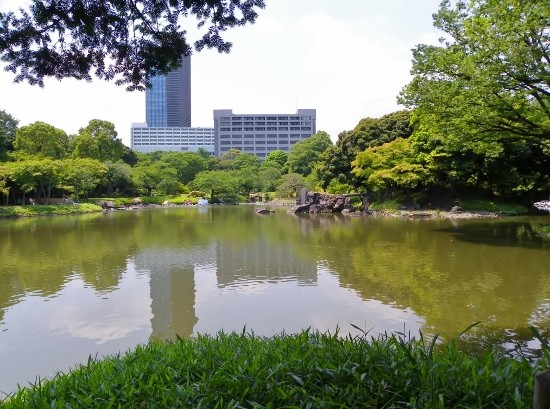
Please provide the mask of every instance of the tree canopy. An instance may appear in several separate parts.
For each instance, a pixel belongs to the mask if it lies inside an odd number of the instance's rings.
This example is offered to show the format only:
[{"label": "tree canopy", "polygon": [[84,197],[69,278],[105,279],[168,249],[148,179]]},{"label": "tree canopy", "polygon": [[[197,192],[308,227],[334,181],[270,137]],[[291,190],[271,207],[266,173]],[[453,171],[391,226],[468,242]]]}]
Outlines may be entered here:
[{"label": "tree canopy", "polygon": [[[16,82],[25,81],[43,86],[45,76],[60,79],[70,77],[90,81],[92,73],[99,78],[107,80],[115,79],[117,85],[126,84],[128,90],[143,89],[147,83],[147,76],[167,72],[178,67],[182,56],[189,56],[193,49],[213,48],[221,52],[229,52],[232,44],[222,39],[222,33],[230,28],[256,22],[257,10],[265,7],[263,0],[172,0],[168,1],[150,0],[123,1],[115,0],[34,0],[27,10],[20,7],[19,12],[9,11],[0,11],[0,59],[8,63],[6,70],[14,73]],[[183,22],[183,18],[196,20],[201,37],[191,44]]]},{"label": "tree canopy", "polygon": [[550,6],[547,0],[518,1],[514,0],[484,0],[458,1],[452,6],[450,0],[444,0],[434,18],[434,25],[448,34],[440,46],[420,45],[413,50],[413,81],[402,90],[400,101],[409,107],[417,109],[417,114],[432,122],[435,131],[447,137],[473,140],[518,137],[537,140],[550,138]]}]

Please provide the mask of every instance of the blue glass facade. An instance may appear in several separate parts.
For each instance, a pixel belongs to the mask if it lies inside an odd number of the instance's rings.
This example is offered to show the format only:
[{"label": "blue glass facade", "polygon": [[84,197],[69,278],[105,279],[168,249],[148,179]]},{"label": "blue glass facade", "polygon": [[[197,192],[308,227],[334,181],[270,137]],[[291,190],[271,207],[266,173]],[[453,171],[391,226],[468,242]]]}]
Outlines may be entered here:
[{"label": "blue glass facade", "polygon": [[191,127],[191,74],[190,57],[184,57],[180,68],[169,73],[165,76],[155,76],[150,79],[151,84],[151,88],[146,90],[146,122],[149,127]]}]

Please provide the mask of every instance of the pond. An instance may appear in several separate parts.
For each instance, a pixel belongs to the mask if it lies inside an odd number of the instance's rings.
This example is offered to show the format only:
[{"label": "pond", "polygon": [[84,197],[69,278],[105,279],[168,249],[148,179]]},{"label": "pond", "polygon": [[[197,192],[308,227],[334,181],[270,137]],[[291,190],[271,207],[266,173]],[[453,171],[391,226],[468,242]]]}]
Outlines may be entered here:
[{"label": "pond", "polygon": [[356,335],[366,332],[374,336],[388,332],[401,332],[411,336],[440,334],[450,340],[475,321],[482,321],[463,338],[471,349],[499,345],[512,352],[520,347],[526,354],[536,353],[539,344],[528,327],[535,326],[547,337],[550,326],[550,241],[538,237],[533,226],[550,224],[550,216],[463,220],[409,220],[391,218],[332,215],[289,215],[283,207],[266,216],[256,214],[251,206],[191,207],[108,212],[90,215],[9,220],[0,220],[0,391],[5,393],[84,362],[89,358],[124,351],[153,339],[171,339],[221,331],[244,331],[262,335],[296,332],[307,328]]}]

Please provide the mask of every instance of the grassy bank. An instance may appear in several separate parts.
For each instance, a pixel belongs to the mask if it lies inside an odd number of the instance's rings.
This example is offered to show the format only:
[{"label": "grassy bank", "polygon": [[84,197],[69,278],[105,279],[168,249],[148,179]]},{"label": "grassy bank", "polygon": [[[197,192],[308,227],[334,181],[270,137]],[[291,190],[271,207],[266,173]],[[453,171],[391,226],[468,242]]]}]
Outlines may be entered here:
[{"label": "grassy bank", "polygon": [[90,213],[102,211],[102,208],[94,204],[84,203],[83,204],[65,205],[44,205],[10,206],[0,206],[0,218],[15,217],[28,217],[39,216],[62,215],[75,214]]},{"label": "grassy bank", "polygon": [[[501,215],[516,215],[527,214],[529,210],[524,206],[516,204],[495,201],[483,199],[465,199],[460,201],[459,208],[465,212],[486,212]],[[391,200],[381,201],[372,203],[369,207],[369,210],[380,212],[397,214],[406,209],[405,211],[418,210],[423,211],[422,207],[417,209],[413,206],[407,206],[404,202],[393,199]],[[444,209],[426,209],[431,211],[440,212],[444,215],[443,212],[451,209],[452,205],[450,204]]]},{"label": "grassy bank", "polygon": [[164,407],[221,408],[349,408],[353,407],[388,408],[419,408],[484,407],[517,408],[532,407],[533,376],[550,362],[549,352],[536,366],[522,360],[515,360],[494,352],[487,352],[481,356],[472,356],[459,350],[455,343],[439,346],[398,336],[382,337],[366,340],[362,338],[341,338],[335,335],[306,332],[294,335],[283,335],[265,338],[242,334],[219,334],[214,337],[205,336],[168,343],[152,343],[125,354],[106,358],[101,361],[91,359],[71,372],[20,390],[3,403],[5,408],[54,407],[103,407],[143,408]]}]

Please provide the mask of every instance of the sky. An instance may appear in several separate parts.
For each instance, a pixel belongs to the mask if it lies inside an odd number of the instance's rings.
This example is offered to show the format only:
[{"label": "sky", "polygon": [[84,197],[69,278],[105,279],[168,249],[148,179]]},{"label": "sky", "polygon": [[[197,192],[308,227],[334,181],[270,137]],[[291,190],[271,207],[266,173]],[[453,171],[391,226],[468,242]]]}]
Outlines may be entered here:
[{"label": "sky", "polygon": [[[436,44],[441,33],[432,26],[432,14],[438,10],[440,0],[266,0],[266,8],[259,11],[257,23],[228,30],[223,37],[234,44],[230,54],[221,54],[213,50],[196,51],[192,57],[192,127],[213,127],[213,109],[232,109],[235,114],[292,114],[299,108],[317,110],[317,130],[326,131],[335,142],[340,132],[353,129],[363,117],[376,118],[403,108],[396,99],[400,91],[410,80],[412,49],[418,44]],[[92,119],[106,120],[114,123],[119,136],[126,145],[130,146],[130,127],[133,122],[145,122],[145,92],[127,92],[123,87],[95,78],[90,82],[65,79],[61,81],[46,77],[44,88],[23,83],[13,84],[13,74],[4,71],[5,64],[0,63],[0,108],[19,120],[19,127],[41,120],[74,135]],[[14,10],[25,3],[21,0],[0,0],[0,11]],[[198,39],[193,23],[189,21],[190,40]]]}]

